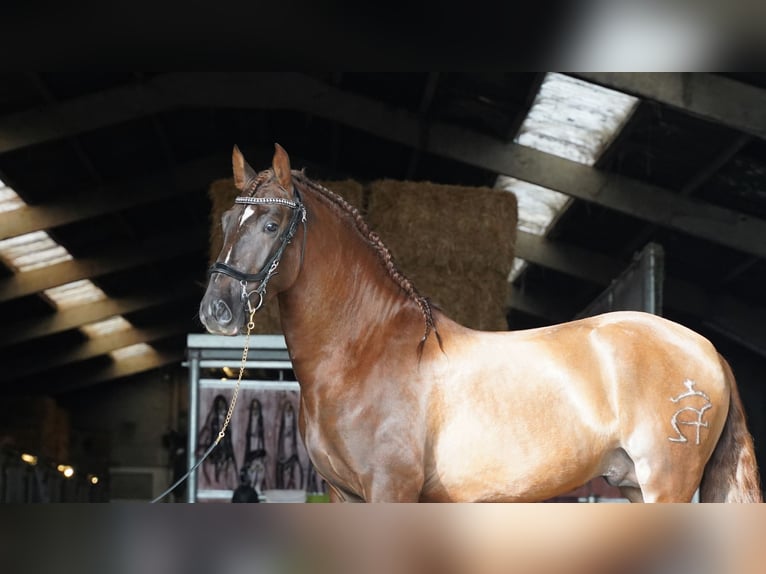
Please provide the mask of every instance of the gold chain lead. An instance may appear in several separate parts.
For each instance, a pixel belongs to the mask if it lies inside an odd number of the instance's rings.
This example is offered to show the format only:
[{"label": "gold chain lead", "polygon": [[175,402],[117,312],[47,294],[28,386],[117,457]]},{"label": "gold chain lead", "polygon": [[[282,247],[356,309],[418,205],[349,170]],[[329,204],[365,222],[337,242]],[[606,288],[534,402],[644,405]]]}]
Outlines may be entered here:
[{"label": "gold chain lead", "polygon": [[224,438],[226,430],[231,420],[236,403],[244,371],[246,366],[246,362],[249,349],[250,336],[251,332],[254,327],[254,315],[257,309],[251,309],[248,323],[247,324],[247,330],[238,378],[230,405],[223,425],[217,437],[216,444],[217,444]]}]

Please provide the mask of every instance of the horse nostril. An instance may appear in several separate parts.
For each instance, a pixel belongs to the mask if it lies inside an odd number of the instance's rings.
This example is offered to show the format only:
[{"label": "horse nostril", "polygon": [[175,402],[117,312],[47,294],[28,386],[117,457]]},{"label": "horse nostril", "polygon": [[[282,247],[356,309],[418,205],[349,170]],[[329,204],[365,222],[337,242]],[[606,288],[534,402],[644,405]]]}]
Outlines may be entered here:
[{"label": "horse nostril", "polygon": [[230,309],[226,303],[222,299],[217,299],[212,306],[212,314],[215,320],[220,324],[225,325],[231,322],[232,318],[232,314]]}]

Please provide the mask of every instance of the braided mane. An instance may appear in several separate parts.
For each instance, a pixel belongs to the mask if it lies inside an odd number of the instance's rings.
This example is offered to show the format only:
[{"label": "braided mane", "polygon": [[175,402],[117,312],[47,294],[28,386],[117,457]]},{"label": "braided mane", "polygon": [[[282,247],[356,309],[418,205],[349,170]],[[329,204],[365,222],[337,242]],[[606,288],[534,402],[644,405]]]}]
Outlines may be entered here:
[{"label": "braided mane", "polygon": [[274,173],[272,169],[267,169],[258,173],[254,179],[247,181],[243,187],[248,197],[252,197],[255,193],[259,186],[268,181],[274,177]]},{"label": "braided mane", "polygon": [[433,317],[432,308],[429,300],[420,294],[412,283],[395,265],[392,255],[375,231],[372,231],[359,211],[342,197],[321,185],[311,180],[302,172],[294,172],[292,174],[295,180],[317,192],[319,196],[326,200],[350,217],[359,233],[363,236],[374,249],[377,255],[390,277],[419,308],[425,321],[425,332],[419,344],[419,353],[421,353],[429,334],[433,331],[442,350],[442,340]]}]

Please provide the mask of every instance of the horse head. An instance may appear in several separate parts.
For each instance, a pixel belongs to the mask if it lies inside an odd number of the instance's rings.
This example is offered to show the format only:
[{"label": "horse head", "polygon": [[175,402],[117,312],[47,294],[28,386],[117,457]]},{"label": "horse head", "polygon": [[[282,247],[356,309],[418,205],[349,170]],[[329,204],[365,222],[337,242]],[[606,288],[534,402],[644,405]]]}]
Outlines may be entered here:
[{"label": "horse head", "polygon": [[276,143],[272,168],[258,173],[247,163],[239,149],[235,145],[232,157],[235,187],[241,192],[233,206],[222,215],[223,246],[217,260],[209,269],[209,281],[199,309],[200,320],[210,333],[236,336],[251,316],[271,296],[287,288],[296,279],[300,266],[300,255],[287,248],[305,218],[305,210],[298,191],[293,182],[288,154]]}]

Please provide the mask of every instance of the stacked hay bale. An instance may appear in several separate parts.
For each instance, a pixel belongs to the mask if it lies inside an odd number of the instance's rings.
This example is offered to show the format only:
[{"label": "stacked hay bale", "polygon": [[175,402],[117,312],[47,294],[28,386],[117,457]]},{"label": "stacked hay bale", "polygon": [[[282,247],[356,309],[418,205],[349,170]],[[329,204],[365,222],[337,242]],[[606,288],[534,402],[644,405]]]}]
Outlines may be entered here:
[{"label": "stacked hay bale", "polygon": [[517,223],[517,203],[514,195],[505,191],[489,188],[467,187],[420,182],[381,180],[370,184],[367,220],[391,251],[398,266],[414,284],[421,294],[427,296],[451,318],[468,327],[484,330],[506,330],[507,279],[513,262]]},{"label": "stacked hay bale", "polygon": [[[210,264],[214,262],[219,255],[222,247],[223,239],[221,220],[222,214],[232,206],[239,191],[234,184],[233,177],[214,181],[209,188],[209,196],[212,204],[210,225]],[[279,317],[278,306],[276,299],[272,299],[258,312],[253,334],[278,334],[282,333]],[[364,188],[358,182],[351,180],[343,180],[328,182],[316,182],[341,196],[352,205],[358,209],[362,207],[364,195]]]},{"label": "stacked hay bale", "polygon": [[[353,180],[317,182],[340,195],[360,211],[367,205],[366,219],[390,250],[398,267],[413,283],[421,294],[428,297],[450,317],[463,325],[482,330],[506,330],[507,279],[513,262],[517,223],[517,204],[514,194],[495,189],[388,180],[375,181],[365,187]],[[212,205],[210,262],[218,257],[222,244],[221,214],[232,206],[238,191],[231,178],[214,181],[210,188]],[[281,333],[277,301],[273,300],[259,312],[254,333],[263,334]]]}]

